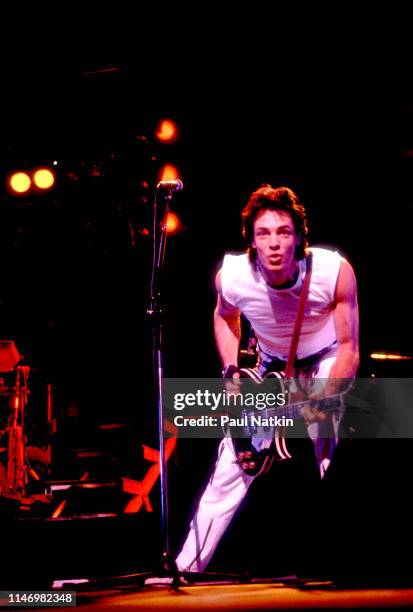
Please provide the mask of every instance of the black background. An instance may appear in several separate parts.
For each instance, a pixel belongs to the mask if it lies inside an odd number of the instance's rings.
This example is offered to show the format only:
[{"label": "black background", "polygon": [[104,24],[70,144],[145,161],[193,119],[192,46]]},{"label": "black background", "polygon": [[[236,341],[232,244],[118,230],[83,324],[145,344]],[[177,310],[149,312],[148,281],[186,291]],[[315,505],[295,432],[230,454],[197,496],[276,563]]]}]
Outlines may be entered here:
[{"label": "black background", "polygon": [[[280,10],[270,17],[263,10],[226,17],[213,7],[200,7],[198,13],[163,7],[153,13],[124,2],[103,5],[67,3],[5,11],[2,57],[2,109],[0,157],[3,179],[13,168],[27,168],[57,160],[57,187],[51,194],[13,199],[0,184],[0,242],[2,269],[0,288],[0,335],[14,339],[32,370],[31,424],[44,416],[44,386],[53,382],[62,421],[74,414],[76,435],[87,445],[96,423],[134,422],[137,439],[154,441],[155,413],[152,390],[151,338],[146,314],[151,243],[139,230],[149,226],[157,170],[163,161],[173,161],[180,167],[185,189],[174,197],[173,208],[182,219],[185,231],[168,239],[165,276],[165,375],[170,376],[217,376],[220,370],[212,336],[213,276],[225,251],[242,249],[240,212],[251,192],[263,182],[293,187],[308,208],[311,244],[334,246],[351,260],[358,278],[361,322],[362,374],[411,375],[409,368],[398,366],[381,370],[368,358],[371,351],[384,350],[413,354],[410,327],[409,270],[413,205],[411,186],[412,115],[407,66],[408,59],[404,15],[317,14],[316,9],[296,15]],[[200,452],[187,445],[177,453],[175,486],[183,490],[177,516],[184,515],[214,453],[210,443]],[[160,117],[172,117],[180,127],[181,138],[175,145],[159,145],[152,134]],[[89,176],[94,165],[100,169],[101,176]],[[177,541],[183,529],[183,518],[177,528]],[[350,460],[347,479],[357,463]],[[396,44],[389,44],[390,35],[396,36]]]}]

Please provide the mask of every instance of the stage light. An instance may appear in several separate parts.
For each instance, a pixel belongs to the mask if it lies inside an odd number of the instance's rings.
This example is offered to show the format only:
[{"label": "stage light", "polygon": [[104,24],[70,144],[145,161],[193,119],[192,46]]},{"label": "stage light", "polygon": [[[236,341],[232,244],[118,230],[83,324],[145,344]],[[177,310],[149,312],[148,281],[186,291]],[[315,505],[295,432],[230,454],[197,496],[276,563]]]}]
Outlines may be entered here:
[{"label": "stage light", "polygon": [[67,502],[67,500],[63,500],[54,511],[51,516],[51,518],[59,518],[64,510]]},{"label": "stage light", "polygon": [[155,136],[160,142],[170,144],[176,142],[179,137],[179,130],[177,124],[173,120],[164,118],[160,120],[155,131]]},{"label": "stage light", "polygon": [[45,190],[51,189],[55,183],[55,174],[51,169],[47,168],[40,168],[35,170],[33,174],[33,181],[35,185],[38,189]]},{"label": "stage light", "polygon": [[13,172],[9,177],[7,181],[7,187],[10,192],[15,195],[24,195],[30,190],[31,186],[31,180],[29,175],[25,172]]},{"label": "stage light", "polygon": [[159,174],[158,180],[160,181],[164,181],[173,180],[181,177],[178,168],[172,164],[168,163],[161,167]]},{"label": "stage light", "polygon": [[166,222],[166,230],[168,234],[174,234],[179,232],[182,228],[182,224],[180,218],[174,212],[170,211],[169,211],[167,215]]},{"label": "stage light", "polygon": [[372,353],[371,352],[370,357],[375,360],[412,360],[413,356],[409,355],[404,355],[396,353],[386,353],[384,352],[380,353],[376,352],[378,353]]}]

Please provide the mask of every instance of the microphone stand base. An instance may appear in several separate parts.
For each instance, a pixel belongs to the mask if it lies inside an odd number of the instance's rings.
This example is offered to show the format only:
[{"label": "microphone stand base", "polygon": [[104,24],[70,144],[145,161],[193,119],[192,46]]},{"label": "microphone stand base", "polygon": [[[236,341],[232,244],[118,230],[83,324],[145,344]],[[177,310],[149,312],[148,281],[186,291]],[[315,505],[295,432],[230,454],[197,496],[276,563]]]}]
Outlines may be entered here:
[{"label": "microphone stand base", "polygon": [[176,572],[152,571],[133,573],[125,575],[98,578],[57,580],[53,582],[52,589],[58,590],[68,588],[74,585],[77,592],[88,591],[92,591],[122,587],[156,587],[169,586],[176,588],[187,586],[203,585],[234,584],[247,583],[251,582],[253,578],[250,574],[244,573],[195,572],[188,572],[176,570]]}]

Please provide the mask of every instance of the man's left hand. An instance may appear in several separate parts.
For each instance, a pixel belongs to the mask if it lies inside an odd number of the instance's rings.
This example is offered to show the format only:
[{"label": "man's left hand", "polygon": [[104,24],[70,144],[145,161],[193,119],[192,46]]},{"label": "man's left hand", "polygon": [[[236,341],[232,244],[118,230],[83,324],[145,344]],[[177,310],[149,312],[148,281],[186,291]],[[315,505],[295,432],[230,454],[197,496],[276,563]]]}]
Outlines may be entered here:
[{"label": "man's left hand", "polygon": [[312,424],[312,423],[325,421],[327,415],[325,413],[310,405],[305,405],[301,411],[305,424],[308,425]]}]

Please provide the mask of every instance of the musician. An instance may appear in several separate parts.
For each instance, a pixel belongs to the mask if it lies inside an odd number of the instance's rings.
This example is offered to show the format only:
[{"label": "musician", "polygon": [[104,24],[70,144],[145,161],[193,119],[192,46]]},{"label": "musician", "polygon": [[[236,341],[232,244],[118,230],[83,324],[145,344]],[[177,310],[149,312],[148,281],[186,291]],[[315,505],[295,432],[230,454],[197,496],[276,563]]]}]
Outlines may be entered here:
[{"label": "musician", "polygon": [[[247,252],[240,255],[226,255],[216,278],[217,303],[214,315],[214,329],[217,348],[222,364],[224,377],[232,376],[234,383],[239,376],[238,358],[241,335],[240,314],[244,315],[251,324],[258,342],[258,356],[257,371],[261,376],[272,370],[282,370],[286,366],[300,296],[308,264],[308,253],[312,254],[312,275],[295,361],[295,376],[327,379],[325,390],[326,395],[334,390],[334,380],[339,379],[351,379],[355,377],[359,362],[358,341],[358,314],[356,280],[352,267],[337,251],[320,248],[309,248],[307,240],[308,229],[305,208],[295,193],[287,187],[274,188],[266,183],[252,194],[242,213],[244,237],[248,244]],[[202,496],[183,547],[176,560],[178,569],[182,571],[203,571],[210,560],[220,539],[235,513],[254,478],[242,469],[235,453],[232,439],[225,437],[220,444],[215,469]],[[321,477],[326,473],[337,441],[336,424],[320,410],[306,406],[302,412],[313,443]],[[268,440],[262,440],[262,447],[268,444]]]}]

